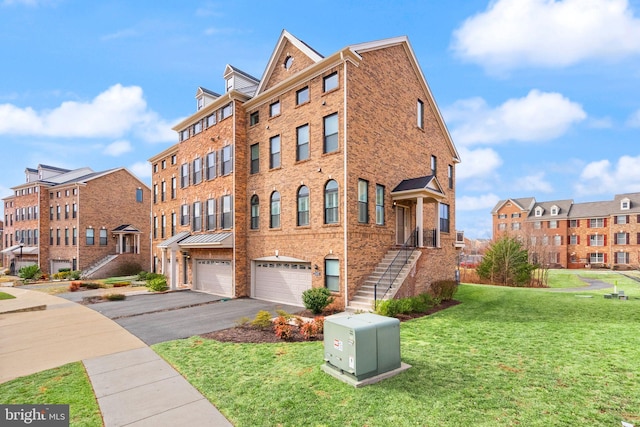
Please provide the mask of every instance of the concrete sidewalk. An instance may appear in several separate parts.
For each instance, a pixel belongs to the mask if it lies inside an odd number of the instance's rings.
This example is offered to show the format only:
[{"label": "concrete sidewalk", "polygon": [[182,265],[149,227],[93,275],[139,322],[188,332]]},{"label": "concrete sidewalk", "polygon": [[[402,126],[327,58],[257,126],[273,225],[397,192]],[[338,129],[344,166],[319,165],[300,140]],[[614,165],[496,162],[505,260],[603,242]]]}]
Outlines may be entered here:
[{"label": "concrete sidewalk", "polygon": [[[95,311],[74,302],[40,292],[11,287],[1,287],[1,291],[14,295],[16,299],[0,300],[0,383],[72,362],[83,361],[101,410],[105,426],[186,425],[211,426],[231,426],[224,416],[174,369],[141,341],[116,323]],[[42,306],[46,308],[33,311],[20,311]]]}]

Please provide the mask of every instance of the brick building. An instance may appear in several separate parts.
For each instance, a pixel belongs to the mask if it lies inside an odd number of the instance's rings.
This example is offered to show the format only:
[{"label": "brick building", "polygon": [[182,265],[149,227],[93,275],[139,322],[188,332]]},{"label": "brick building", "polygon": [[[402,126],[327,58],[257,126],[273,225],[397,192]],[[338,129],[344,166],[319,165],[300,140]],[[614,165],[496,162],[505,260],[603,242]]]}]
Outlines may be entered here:
[{"label": "brick building", "polygon": [[508,199],[499,201],[492,211],[494,239],[504,233],[522,236],[530,250],[533,261],[563,268],[605,267],[620,269],[640,267],[640,193],[614,195],[614,200],[582,203],[575,203],[571,200],[563,200],[544,202],[538,202],[533,198]]},{"label": "brick building", "polygon": [[[179,143],[152,157],[152,225],[154,269],[167,275],[172,287],[186,286],[231,297],[248,296],[301,306],[301,293],[311,287],[326,287],[333,292],[339,307],[353,306],[386,254],[406,243],[414,255],[408,263],[406,276],[393,291],[408,294],[425,290],[433,280],[454,279],[457,250],[462,244],[462,233],[455,233],[455,166],[460,159],[406,36],[350,46],[325,57],[283,30],[261,80],[228,65],[224,71],[225,93],[221,94],[199,87],[196,93],[196,112],[176,126]],[[372,306],[364,297],[364,308]]]},{"label": "brick building", "polygon": [[78,270],[91,277],[99,277],[111,274],[126,264],[135,264],[146,270],[150,265],[150,188],[124,168],[95,172],[88,167],[70,170],[40,164],[37,168],[26,168],[26,182],[12,188],[14,194],[4,199],[4,231],[2,256],[5,267],[11,268],[16,272],[24,265],[38,264],[44,273],[56,273],[62,268]]}]

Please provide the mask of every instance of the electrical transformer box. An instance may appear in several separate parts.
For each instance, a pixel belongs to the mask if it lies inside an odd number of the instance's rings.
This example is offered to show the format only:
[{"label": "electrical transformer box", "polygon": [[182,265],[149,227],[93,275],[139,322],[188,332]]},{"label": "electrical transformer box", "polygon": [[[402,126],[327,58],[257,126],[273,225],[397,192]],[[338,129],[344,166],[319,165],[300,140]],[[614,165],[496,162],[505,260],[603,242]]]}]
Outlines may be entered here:
[{"label": "electrical transformer box", "polygon": [[359,381],[374,376],[396,369],[401,367],[400,348],[399,320],[371,313],[353,315],[335,315],[326,317],[324,324],[324,358],[326,366],[348,375]]}]

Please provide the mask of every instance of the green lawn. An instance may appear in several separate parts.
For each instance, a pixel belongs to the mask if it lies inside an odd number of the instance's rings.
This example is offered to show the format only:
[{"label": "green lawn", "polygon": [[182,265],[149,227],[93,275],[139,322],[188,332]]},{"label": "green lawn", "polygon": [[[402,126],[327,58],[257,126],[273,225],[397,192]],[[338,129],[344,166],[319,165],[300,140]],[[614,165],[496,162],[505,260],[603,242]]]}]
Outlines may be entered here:
[{"label": "green lawn", "polygon": [[0,385],[0,403],[5,404],[70,404],[70,426],[102,426],[102,417],[91,385],[81,362],[75,362],[64,366],[23,377],[4,383]]},{"label": "green lawn", "polygon": [[237,426],[275,425],[292,426],[382,426],[395,425],[464,426],[509,426],[620,425],[620,420],[640,424],[640,333],[640,300],[607,300],[595,292],[592,298],[579,298],[573,293],[553,293],[545,290],[496,287],[477,285],[462,285],[456,297],[462,304],[431,316],[403,323],[401,327],[402,360],[413,366],[407,372],[372,386],[356,389],[334,379],[321,371],[323,343],[279,344],[231,344],[194,338],[159,344],[153,348],[171,363]]},{"label": "green lawn", "polygon": [[0,300],[13,299],[16,297],[12,295],[4,292],[0,292]]}]

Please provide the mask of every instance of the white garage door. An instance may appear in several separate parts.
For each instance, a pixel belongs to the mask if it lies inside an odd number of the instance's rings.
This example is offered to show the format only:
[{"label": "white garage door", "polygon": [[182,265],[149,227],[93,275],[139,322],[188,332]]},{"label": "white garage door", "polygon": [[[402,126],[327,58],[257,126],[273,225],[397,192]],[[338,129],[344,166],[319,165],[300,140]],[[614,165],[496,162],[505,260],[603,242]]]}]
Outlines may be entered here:
[{"label": "white garage door", "polygon": [[255,298],[299,306],[303,306],[302,297],[303,291],[311,288],[312,278],[311,263],[288,263],[266,262],[257,261],[255,264]]},{"label": "white garage door", "polygon": [[196,260],[195,289],[197,290],[219,295],[232,297],[232,270],[231,261],[227,260]]},{"label": "white garage door", "polygon": [[[51,262],[52,266],[51,271],[53,273],[58,273],[60,269],[64,269],[66,268],[71,269],[73,264],[69,261],[57,260],[52,260]],[[33,264],[33,262],[30,263]]]}]

